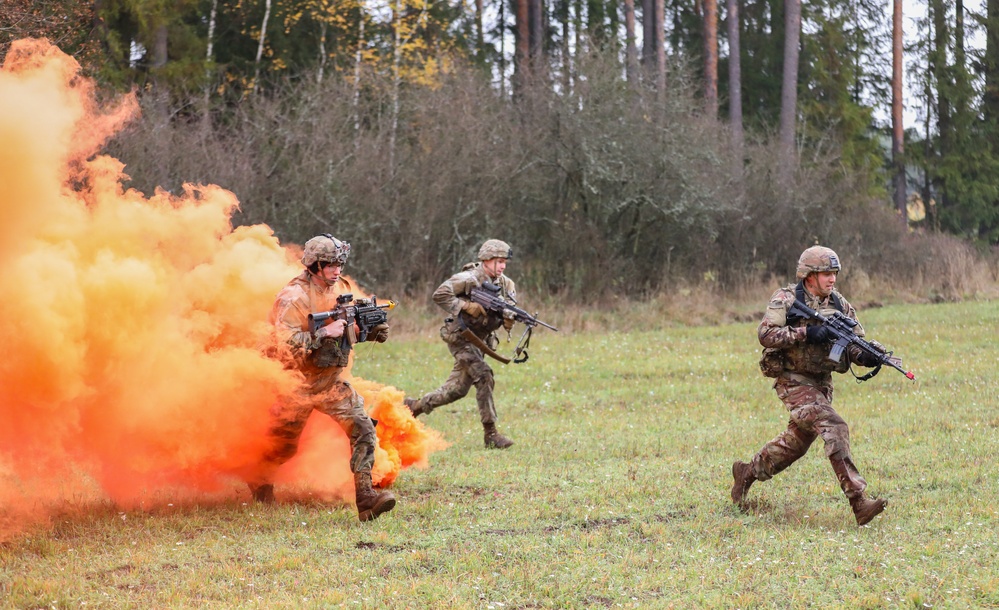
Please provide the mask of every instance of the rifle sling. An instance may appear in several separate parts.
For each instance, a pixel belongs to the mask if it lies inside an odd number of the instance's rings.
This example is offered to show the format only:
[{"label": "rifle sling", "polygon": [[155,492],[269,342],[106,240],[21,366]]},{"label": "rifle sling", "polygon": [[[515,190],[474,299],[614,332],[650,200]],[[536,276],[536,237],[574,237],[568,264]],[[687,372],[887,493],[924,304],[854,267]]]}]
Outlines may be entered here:
[{"label": "rifle sling", "polygon": [[[794,291],[796,300],[800,301],[803,305],[808,303],[805,297],[804,280],[800,280],[797,284]],[[831,304],[834,308],[844,314],[846,314],[841,298],[835,292],[830,295]],[[801,316],[791,314],[787,318],[787,324],[792,325],[798,322],[801,318]]]},{"label": "rifle sling", "polygon": [[480,338],[471,331],[465,324],[459,315],[458,319],[461,330],[461,336],[481,350],[485,354],[507,365],[512,360],[499,354],[492,349]]}]

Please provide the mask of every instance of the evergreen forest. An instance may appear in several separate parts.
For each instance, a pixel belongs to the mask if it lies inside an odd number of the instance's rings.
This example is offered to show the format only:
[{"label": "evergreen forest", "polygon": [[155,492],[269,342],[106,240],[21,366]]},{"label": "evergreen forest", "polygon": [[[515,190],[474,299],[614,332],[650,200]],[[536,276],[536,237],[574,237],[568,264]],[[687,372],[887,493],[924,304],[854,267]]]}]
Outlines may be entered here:
[{"label": "evergreen forest", "polygon": [[497,237],[514,244],[519,285],[586,303],[611,294],[650,296],[690,286],[788,278],[802,249],[818,242],[838,250],[852,281],[902,287],[922,300],[961,299],[996,281],[999,234],[999,1],[869,0],[398,0],[1,0],[0,59],[19,38],[47,38],[76,59],[108,100],[134,92],[143,114],[110,142],[106,152],[125,162],[131,189],[180,191],[185,183],[215,183],[233,191],[241,202],[236,224],[267,223],[283,241],[298,243],[327,230],[354,244],[350,272],[363,283],[421,295],[472,257],[483,239]]}]

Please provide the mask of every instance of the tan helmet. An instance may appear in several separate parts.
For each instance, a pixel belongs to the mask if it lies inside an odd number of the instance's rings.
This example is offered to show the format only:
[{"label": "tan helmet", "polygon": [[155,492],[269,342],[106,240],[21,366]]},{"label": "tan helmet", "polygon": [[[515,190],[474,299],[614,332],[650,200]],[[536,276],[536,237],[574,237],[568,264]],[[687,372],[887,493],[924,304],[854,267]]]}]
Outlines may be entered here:
[{"label": "tan helmet", "polygon": [[308,267],[317,262],[334,263],[345,265],[351,249],[349,242],[340,241],[328,233],[312,237],[305,243],[303,251],[302,264]]},{"label": "tan helmet", "polygon": [[801,280],[805,278],[810,274],[815,272],[840,271],[841,267],[840,261],[838,256],[832,249],[821,246],[813,246],[803,251],[798,260],[796,274],[797,279]]},{"label": "tan helmet", "polygon": [[512,259],[512,248],[506,243],[500,240],[494,239],[489,239],[483,243],[478,253],[478,260],[485,261],[497,258]]}]

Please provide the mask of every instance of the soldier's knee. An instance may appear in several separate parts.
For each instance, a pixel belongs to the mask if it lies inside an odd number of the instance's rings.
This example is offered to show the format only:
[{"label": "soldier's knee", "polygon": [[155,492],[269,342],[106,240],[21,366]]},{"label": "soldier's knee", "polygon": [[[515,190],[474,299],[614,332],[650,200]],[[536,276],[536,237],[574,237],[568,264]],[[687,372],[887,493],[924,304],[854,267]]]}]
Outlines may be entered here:
[{"label": "soldier's knee", "polygon": [[454,386],[447,389],[444,394],[444,399],[446,403],[450,403],[465,397],[468,393],[470,386],[466,385],[461,385],[459,386]]},{"label": "soldier's knee", "polygon": [[494,375],[490,369],[475,376],[474,383],[477,388],[493,388],[495,385]]},{"label": "soldier's knee", "polygon": [[833,425],[824,430],[822,436],[825,443],[825,454],[831,459],[846,459],[850,457],[850,450],[849,431],[845,423],[841,425]]}]

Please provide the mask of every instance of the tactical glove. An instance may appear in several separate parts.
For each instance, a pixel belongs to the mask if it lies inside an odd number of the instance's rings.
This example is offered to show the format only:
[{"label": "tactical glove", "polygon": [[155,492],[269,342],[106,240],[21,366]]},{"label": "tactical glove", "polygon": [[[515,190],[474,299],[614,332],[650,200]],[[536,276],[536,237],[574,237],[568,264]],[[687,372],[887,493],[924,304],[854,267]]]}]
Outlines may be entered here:
[{"label": "tactical glove", "polygon": [[880,361],[880,359],[871,354],[864,352],[860,352],[855,359],[856,363],[862,366],[867,367],[874,367],[878,365]]},{"label": "tactical glove", "polygon": [[486,315],[485,309],[480,304],[473,301],[466,301],[462,306],[462,310],[470,316],[470,317],[475,318],[481,317]]},{"label": "tactical glove", "polygon": [[512,317],[507,317],[503,319],[503,326],[505,330],[510,331],[514,325],[515,321]]},{"label": "tactical glove", "polygon": [[373,327],[370,332],[370,341],[373,341],[383,343],[388,340],[390,326],[386,323],[382,323]]},{"label": "tactical glove", "polygon": [[808,344],[818,344],[827,342],[833,339],[832,335],[824,325],[814,325],[806,327],[806,337],[805,342]]}]

